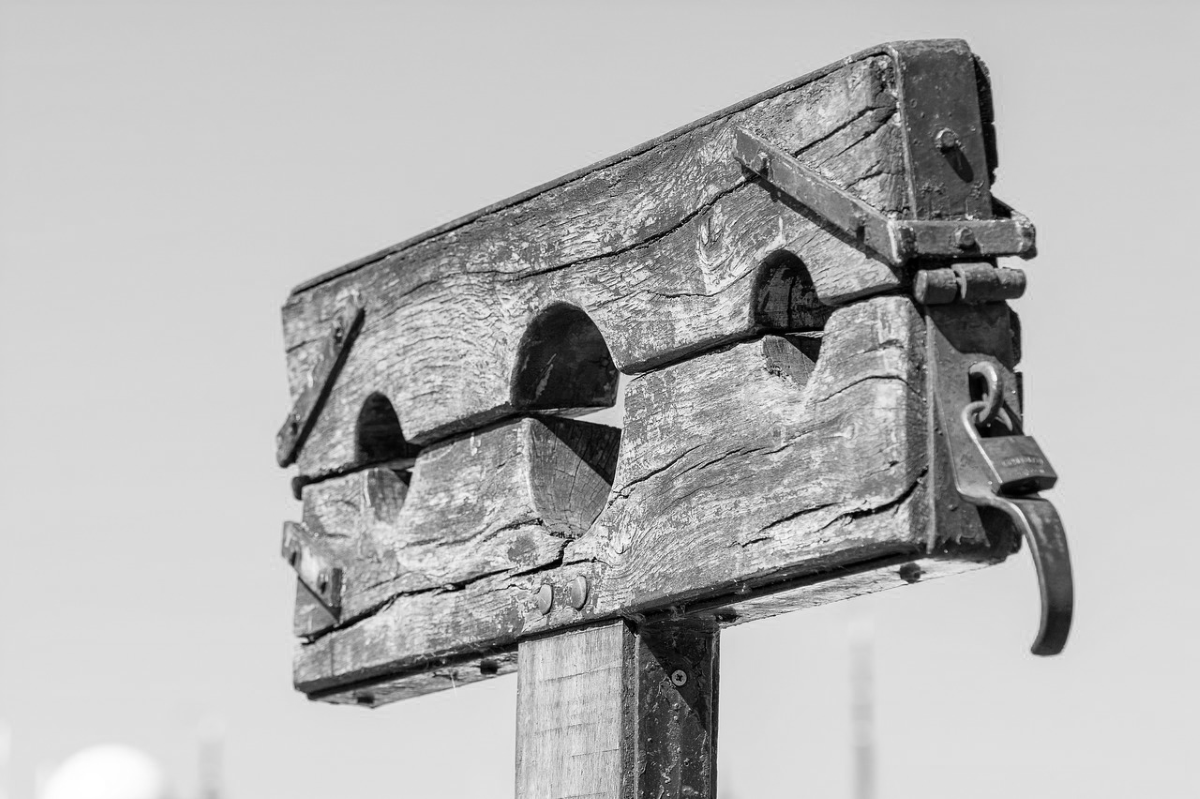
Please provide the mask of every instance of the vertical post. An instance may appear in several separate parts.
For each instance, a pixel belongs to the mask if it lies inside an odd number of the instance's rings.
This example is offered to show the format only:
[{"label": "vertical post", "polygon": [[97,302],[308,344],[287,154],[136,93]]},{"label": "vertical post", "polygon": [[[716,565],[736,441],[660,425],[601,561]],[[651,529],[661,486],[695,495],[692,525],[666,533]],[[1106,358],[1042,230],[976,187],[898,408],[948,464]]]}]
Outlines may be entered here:
[{"label": "vertical post", "polygon": [[851,625],[849,632],[850,641],[851,703],[854,762],[854,799],[875,799],[874,704],[874,674],[873,627],[869,621],[859,620]]},{"label": "vertical post", "polygon": [[681,623],[639,628],[626,621],[616,621],[520,643],[519,653],[516,799],[712,799],[716,793],[716,733],[718,666],[718,629],[708,624]]}]

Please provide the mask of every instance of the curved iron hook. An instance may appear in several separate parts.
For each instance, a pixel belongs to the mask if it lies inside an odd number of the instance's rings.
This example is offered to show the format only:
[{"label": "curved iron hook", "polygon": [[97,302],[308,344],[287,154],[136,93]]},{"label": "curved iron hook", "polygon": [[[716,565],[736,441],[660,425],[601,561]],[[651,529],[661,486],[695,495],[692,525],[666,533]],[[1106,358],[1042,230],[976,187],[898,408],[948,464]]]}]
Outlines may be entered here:
[{"label": "curved iron hook", "polygon": [[1059,515],[1052,503],[1037,496],[1012,497],[988,493],[968,496],[973,503],[996,508],[1010,517],[1016,524],[1029,547],[1038,577],[1041,599],[1041,620],[1039,630],[1031,649],[1034,655],[1047,656],[1059,654],[1066,644],[1073,616],[1073,578],[1066,535]]}]

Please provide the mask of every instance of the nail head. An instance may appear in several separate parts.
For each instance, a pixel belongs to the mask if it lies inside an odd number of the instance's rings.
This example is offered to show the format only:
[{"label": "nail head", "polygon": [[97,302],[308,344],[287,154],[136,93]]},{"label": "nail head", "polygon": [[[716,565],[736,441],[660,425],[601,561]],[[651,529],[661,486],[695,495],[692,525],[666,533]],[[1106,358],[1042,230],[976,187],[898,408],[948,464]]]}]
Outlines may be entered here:
[{"label": "nail head", "polygon": [[949,128],[944,128],[935,133],[935,142],[940,151],[946,152],[959,147],[960,141],[955,131]]},{"label": "nail head", "polygon": [[583,608],[587,601],[589,593],[589,586],[588,579],[582,575],[574,577],[569,588],[569,597],[570,603],[574,608],[578,610]]},{"label": "nail head", "polygon": [[537,608],[542,615],[548,615],[552,608],[553,604],[553,589],[551,585],[547,584],[542,584],[539,588],[536,595]]}]

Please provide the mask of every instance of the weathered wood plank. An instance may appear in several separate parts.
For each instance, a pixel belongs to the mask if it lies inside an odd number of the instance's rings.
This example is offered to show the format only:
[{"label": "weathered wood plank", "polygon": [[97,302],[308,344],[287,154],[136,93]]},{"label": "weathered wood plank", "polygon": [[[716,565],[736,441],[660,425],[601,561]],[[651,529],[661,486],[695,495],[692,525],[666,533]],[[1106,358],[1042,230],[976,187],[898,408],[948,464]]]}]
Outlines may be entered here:
[{"label": "weathered wood plank", "polygon": [[[835,304],[901,285],[901,275],[828,230],[745,172],[730,155],[733,128],[745,125],[822,170],[824,174],[885,211],[898,211],[904,204],[904,166],[890,58],[875,54],[682,133],[642,152],[311,287],[293,296],[283,310],[292,391],[302,389],[325,328],[348,297],[355,296],[368,308],[364,327],[299,458],[301,474],[321,475],[351,468],[357,456],[348,435],[367,396],[380,391],[393,402],[407,440],[423,444],[527,408],[512,390],[522,337],[546,307],[563,302],[583,309],[599,329],[619,369],[638,372],[765,330],[820,326],[819,303]],[[785,263],[771,257],[783,251],[796,257]]]},{"label": "weathered wood plank", "polygon": [[[303,488],[305,526],[344,568],[341,620],[353,620],[399,593],[452,592],[486,575],[533,571],[559,561],[567,542],[584,534],[604,505],[615,467],[620,430],[602,425],[548,417],[519,419],[430,446],[417,459],[410,478],[389,468],[373,468],[307,485]],[[302,591],[294,625],[301,635],[313,635],[333,627],[339,620],[313,606],[314,601]]]},{"label": "weathered wood plank", "polygon": [[[425,669],[429,657],[453,660],[507,648],[527,637],[604,618],[705,611],[734,604],[761,591],[800,580],[828,581],[827,589],[805,591],[806,601],[830,601],[903,582],[894,575],[864,581],[858,572],[936,554],[967,564],[1004,557],[977,540],[949,549],[932,532],[927,491],[928,439],[923,320],[907,297],[880,297],[835,310],[815,350],[816,336],[768,336],[634,377],[628,389],[621,459],[606,506],[586,534],[566,543],[559,561],[531,570],[485,576],[454,592],[396,593],[382,609],[300,647],[295,676],[300,689],[313,694],[338,693],[338,685]],[[589,593],[582,609],[560,599],[577,576],[588,580]],[[547,615],[538,610],[536,596],[545,584],[560,598]]]},{"label": "weathered wood plank", "polygon": [[700,625],[637,628],[622,620],[521,643],[519,656],[517,786],[517,799],[672,799],[714,797],[716,785],[717,627]]}]

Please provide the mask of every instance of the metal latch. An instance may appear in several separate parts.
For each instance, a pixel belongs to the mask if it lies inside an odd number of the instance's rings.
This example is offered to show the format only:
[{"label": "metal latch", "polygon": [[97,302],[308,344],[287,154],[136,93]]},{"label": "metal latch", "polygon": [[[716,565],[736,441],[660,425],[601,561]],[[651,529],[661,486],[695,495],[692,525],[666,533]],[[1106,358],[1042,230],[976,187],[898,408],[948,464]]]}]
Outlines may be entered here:
[{"label": "metal latch", "polygon": [[1073,579],[1065,531],[1055,507],[1037,493],[1053,487],[1058,477],[1034,439],[1024,434],[1015,388],[1005,376],[1010,373],[1004,361],[1011,347],[1008,307],[1001,302],[988,305],[939,305],[926,308],[930,340],[930,364],[936,417],[935,434],[945,441],[955,491],[968,504],[1001,512],[1011,520],[1030,549],[1038,576],[1041,598],[1041,623],[1031,651],[1038,656],[1059,654],[1067,641],[1073,613]]},{"label": "metal latch", "polygon": [[333,565],[332,555],[323,548],[303,524],[289,521],[284,523],[281,553],[297,573],[300,580],[336,618],[341,606],[343,583],[343,568]]},{"label": "metal latch", "polygon": [[333,381],[345,360],[353,340],[361,327],[364,316],[364,309],[356,304],[339,312],[335,318],[330,332],[322,343],[320,353],[308,376],[305,387],[297,398],[285,422],[277,434],[277,462],[283,468],[295,461],[306,438],[312,429],[320,409],[329,394]]},{"label": "metal latch", "polygon": [[808,167],[796,158],[744,129],[735,129],[734,155],[740,163],[856,241],[877,253],[892,266],[901,266],[913,258],[922,256],[939,259],[976,259],[1003,256],[1033,257],[1036,253],[1034,226],[1029,219],[997,199],[992,198],[993,219],[966,219],[946,220],[891,218]]}]

